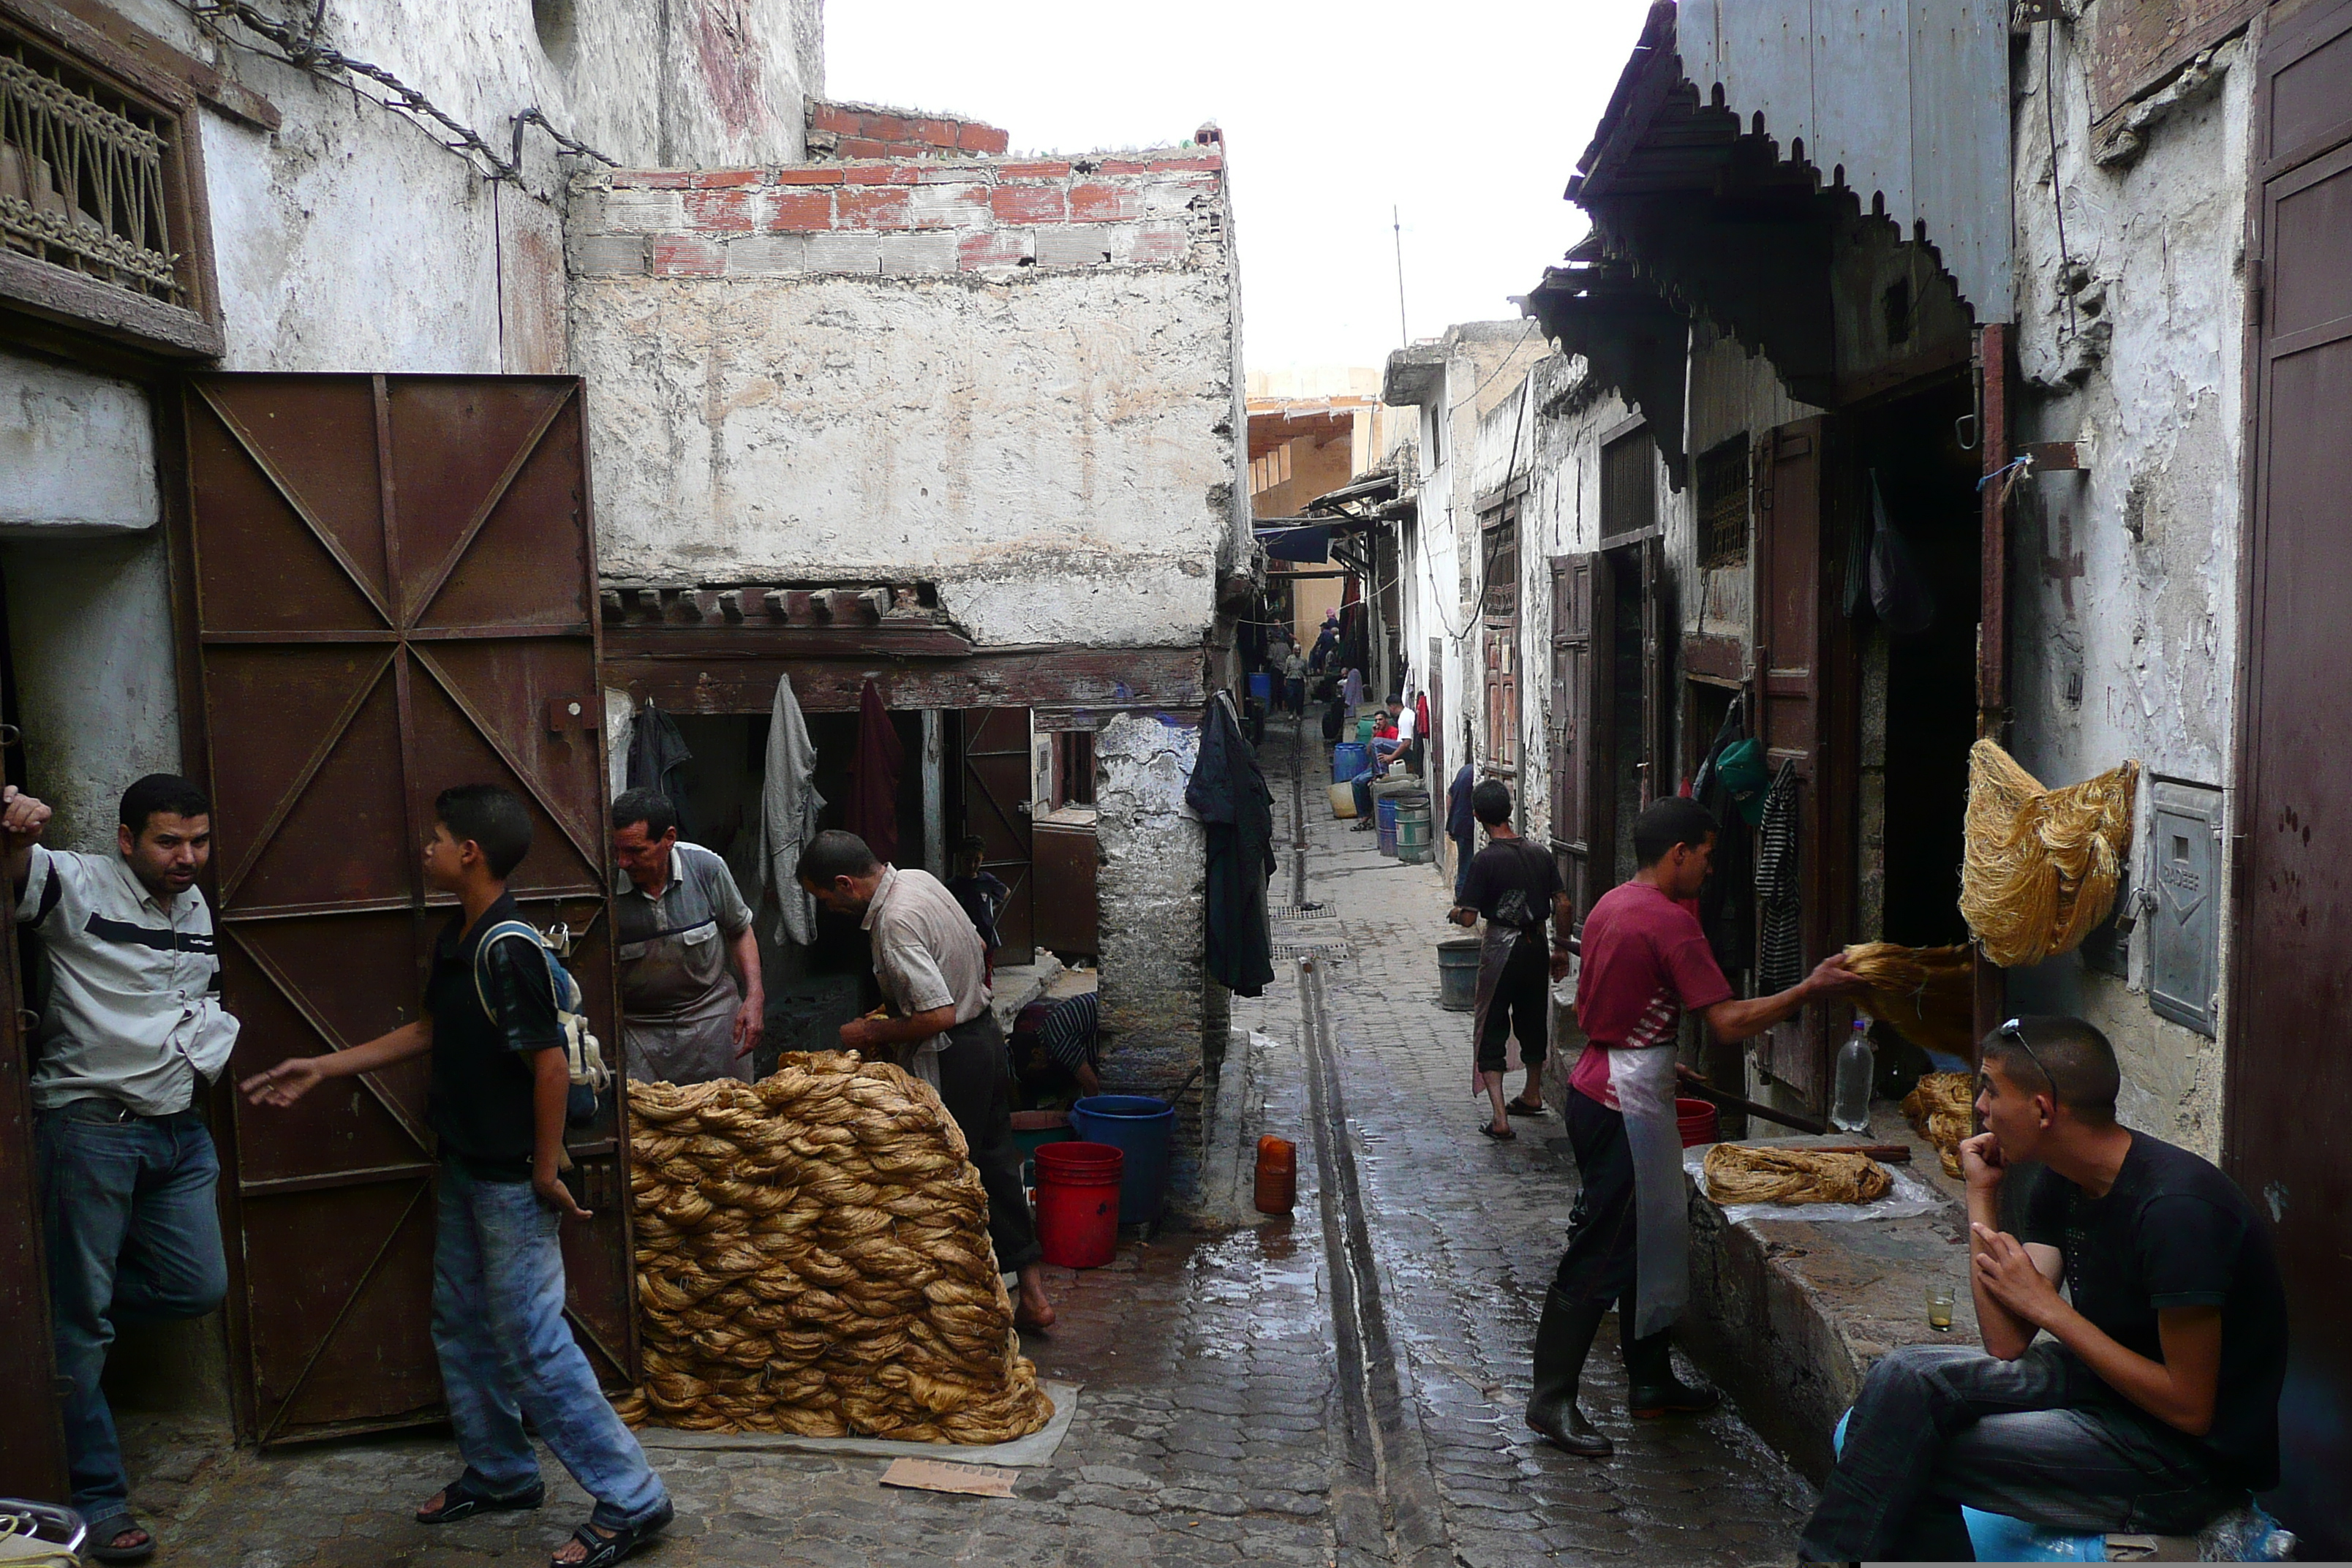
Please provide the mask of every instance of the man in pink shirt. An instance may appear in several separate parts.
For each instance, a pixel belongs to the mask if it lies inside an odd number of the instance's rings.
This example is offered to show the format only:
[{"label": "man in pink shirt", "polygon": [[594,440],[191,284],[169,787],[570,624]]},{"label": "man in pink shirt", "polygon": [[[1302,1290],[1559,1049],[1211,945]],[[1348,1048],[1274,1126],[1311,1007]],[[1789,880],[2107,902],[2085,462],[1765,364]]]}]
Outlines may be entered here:
[{"label": "man in pink shirt", "polygon": [[1862,984],[1834,952],[1797,985],[1770,997],[1738,1001],[1717,963],[1695,911],[1719,826],[1710,813],[1687,797],[1669,797],[1643,809],[1633,824],[1636,875],[1598,900],[1583,923],[1577,1009],[1587,1044],[1570,1075],[1565,1119],[1583,1184],[1570,1222],[1570,1238],[1538,1324],[1528,1425],[1569,1452],[1599,1458],[1612,1450],[1575,1404],[1582,1367],[1602,1317],[1617,1304],[1632,1412],[1637,1418],[1708,1409],[1717,1395],[1680,1383],[1671,1369],[1669,1329],[1686,1293],[1685,1197],[1675,1111],[1675,1040],[1684,1013],[1701,1015],[1717,1039],[1728,1043],[1753,1036],[1797,1014],[1809,1002],[1851,991]]}]

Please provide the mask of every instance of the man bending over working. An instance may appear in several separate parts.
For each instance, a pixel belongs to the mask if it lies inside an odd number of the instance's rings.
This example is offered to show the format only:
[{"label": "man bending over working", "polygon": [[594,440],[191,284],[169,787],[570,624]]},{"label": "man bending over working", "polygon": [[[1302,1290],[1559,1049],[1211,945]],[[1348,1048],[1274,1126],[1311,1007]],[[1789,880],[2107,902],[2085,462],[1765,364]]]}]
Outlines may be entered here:
[{"label": "man bending over working", "polygon": [[[2277,1411],[2288,1346],[2284,1299],[2267,1235],[2240,1189],[2205,1159],[2121,1126],[2114,1116],[2120,1075],[2108,1040],[2077,1017],[2013,1019],[1984,1040],[1978,1110],[1988,1130],[1960,1145],[1970,1216],[1971,1285],[1986,1353],[1954,1346],[1904,1346],[1874,1366],[1852,1415],[1843,1454],[1798,1544],[1804,1561],[1972,1558],[1961,1503],[2047,1527],[2080,1531],[2190,1532],[2279,1479]],[[2030,1160],[2042,1163],[2025,1202],[2021,1237],[1999,1231],[2001,1191],[2009,1171]]]}]

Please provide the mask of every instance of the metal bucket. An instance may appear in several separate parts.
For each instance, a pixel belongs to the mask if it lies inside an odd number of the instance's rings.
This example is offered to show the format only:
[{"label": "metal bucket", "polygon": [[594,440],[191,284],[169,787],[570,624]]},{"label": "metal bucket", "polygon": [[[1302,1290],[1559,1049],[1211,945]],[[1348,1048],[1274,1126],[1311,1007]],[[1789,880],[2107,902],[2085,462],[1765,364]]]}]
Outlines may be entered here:
[{"label": "metal bucket", "polygon": [[1426,804],[1401,805],[1396,814],[1396,855],[1401,861],[1412,864],[1427,864],[1434,858],[1430,807]]},{"label": "metal bucket", "polygon": [[1393,795],[1375,797],[1376,836],[1378,851],[1384,856],[1394,857],[1398,854],[1397,835],[1397,815],[1401,798]]},{"label": "metal bucket", "polygon": [[1439,1005],[1445,1010],[1466,1011],[1474,1010],[1482,942],[1476,935],[1442,940],[1437,945],[1440,988]]}]

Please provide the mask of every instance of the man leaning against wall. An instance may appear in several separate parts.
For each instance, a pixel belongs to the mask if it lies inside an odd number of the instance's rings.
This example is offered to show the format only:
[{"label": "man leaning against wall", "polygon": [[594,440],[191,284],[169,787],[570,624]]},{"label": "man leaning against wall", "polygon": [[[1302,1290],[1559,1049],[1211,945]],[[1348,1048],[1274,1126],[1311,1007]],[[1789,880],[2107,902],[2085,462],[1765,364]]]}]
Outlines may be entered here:
[{"label": "man leaning against wall", "polygon": [[70,1382],[64,1423],[74,1506],[91,1527],[83,1553],[102,1563],[142,1562],[155,1551],[155,1539],[132,1518],[118,1436],[100,1382],[109,1346],[121,1324],[200,1317],[218,1308],[226,1289],[226,1264],[215,1199],[219,1163],[198,1102],[230,1055],[239,1026],[219,1004],[219,966],[211,910],[195,885],[212,849],[208,802],[201,788],[184,778],[157,773],[137,781],[122,796],[115,855],[54,850],[39,844],[51,808],[10,786],[0,792],[0,824],[19,922],[40,934],[52,976],[30,1085],[58,1373]]}]

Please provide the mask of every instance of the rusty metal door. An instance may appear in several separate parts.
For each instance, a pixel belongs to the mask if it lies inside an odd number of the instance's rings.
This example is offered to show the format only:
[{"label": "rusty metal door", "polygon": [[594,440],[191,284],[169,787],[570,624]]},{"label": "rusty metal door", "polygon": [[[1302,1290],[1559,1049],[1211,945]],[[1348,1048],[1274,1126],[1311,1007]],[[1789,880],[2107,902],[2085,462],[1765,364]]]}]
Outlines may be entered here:
[{"label": "rusty metal door", "polygon": [[[1759,723],[1768,770],[1776,779],[1784,763],[1796,763],[1802,957],[1807,966],[1818,963],[1851,925],[1853,765],[1851,657],[1834,579],[1839,552],[1831,546],[1835,529],[1825,487],[1827,421],[1817,417],[1781,426],[1769,435],[1759,463],[1755,633],[1760,699]],[[1825,1005],[1810,1005],[1796,1017],[1773,1028],[1757,1047],[1765,1070],[1818,1111],[1827,1105],[1832,1012]]]},{"label": "rusty metal door", "polygon": [[1035,940],[1033,827],[1034,764],[1032,760],[1030,710],[1024,707],[962,710],[963,754],[962,771],[964,832],[982,839],[982,866],[1012,889],[998,920],[998,964],[1007,966],[1034,963]]},{"label": "rusty metal door", "polygon": [[2232,1175],[2270,1218],[2291,1309],[2290,1368],[2282,1406],[2284,1482],[2271,1507],[2301,1535],[2314,1559],[2352,1556],[2341,1483],[2352,1470],[2352,1271],[2344,1216],[2352,1211],[2352,1053],[2344,1048],[2346,956],[2352,952],[2352,649],[2342,636],[2342,586],[2352,568],[2352,3],[2309,11],[2265,38],[2259,60],[2254,169],[2260,289],[2254,296],[2252,492],[2247,554],[2233,899],[2238,915],[2228,1021],[2226,1154]]},{"label": "rusty metal door", "polygon": [[1580,926],[1598,898],[1613,884],[1615,805],[1609,780],[1614,702],[1612,686],[1614,598],[1611,565],[1604,552],[1552,558],[1550,564],[1552,604],[1550,712],[1553,848]]},{"label": "rusty metal door", "polygon": [[62,1405],[54,1389],[55,1368],[41,1233],[29,1089],[30,1061],[26,1044],[17,942],[0,940],[0,1388],[9,1391],[10,1416],[0,1422],[0,1497],[63,1500],[69,1491],[60,1419]]},{"label": "rusty metal door", "polygon": [[[430,946],[456,905],[424,884],[419,856],[436,793],[456,783],[493,782],[518,792],[532,810],[535,846],[509,881],[527,920],[584,933],[571,960],[602,1040],[617,1042],[607,909],[597,596],[580,385],[576,378],[254,374],[193,376],[184,393],[191,506],[184,574],[216,831],[213,869],[226,1005],[244,1025],[228,1076],[363,1042],[417,1016]],[[443,1399],[429,1331],[435,1147],[425,1124],[426,1060],[316,1090],[291,1111],[234,1105],[221,1128],[234,1270],[230,1316],[241,1425],[263,1444],[435,1420]],[[574,1185],[594,1222],[564,1226],[571,1320],[601,1374],[614,1380],[635,1373],[634,1286],[615,1128],[610,1121],[573,1135]]]}]

